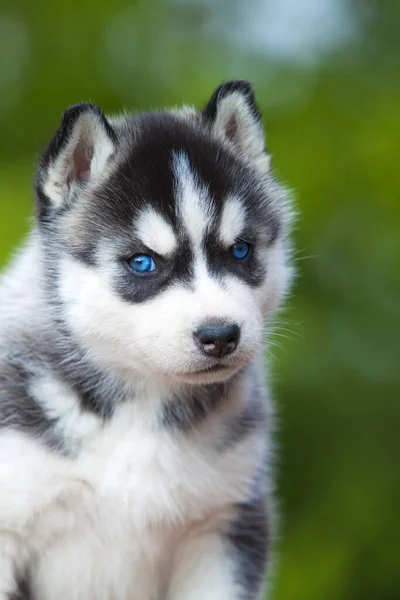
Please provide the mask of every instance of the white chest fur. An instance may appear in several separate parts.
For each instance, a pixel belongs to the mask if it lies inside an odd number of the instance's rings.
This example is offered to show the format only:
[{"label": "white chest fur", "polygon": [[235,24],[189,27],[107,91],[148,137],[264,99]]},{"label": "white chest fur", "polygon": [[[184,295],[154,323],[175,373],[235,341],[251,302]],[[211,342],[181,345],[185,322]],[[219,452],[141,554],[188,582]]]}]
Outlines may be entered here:
[{"label": "white chest fur", "polygon": [[248,449],[241,446],[226,453],[221,453],[212,437],[212,429],[205,424],[200,431],[185,435],[161,429],[155,429],[143,422],[131,407],[124,407],[115,417],[112,423],[94,436],[82,451],[77,469],[81,477],[90,483],[100,497],[108,497],[119,504],[122,510],[127,512],[139,528],[154,521],[158,523],[178,524],[200,518],[221,507],[242,500],[260,458],[252,440],[247,440]]},{"label": "white chest fur", "polygon": [[[154,420],[149,418],[158,399],[154,397],[143,402],[139,399],[121,406],[109,422],[103,423],[95,417],[82,412],[72,398],[58,385],[57,400],[49,398],[50,383],[42,381],[35,391],[48,413],[59,418],[59,425],[76,451],[72,458],[59,456],[26,436],[7,431],[1,435],[0,454],[0,488],[8,493],[0,493],[0,528],[9,529],[28,539],[33,551],[40,556],[36,585],[43,599],[66,597],[69,578],[80,574],[83,586],[89,574],[96,570],[95,580],[113,598],[124,599],[132,582],[125,572],[126,591],[118,587],[122,574],[120,564],[131,565],[132,581],[141,581],[140,599],[157,598],[176,541],[196,524],[212,522],[232,505],[245,499],[263,453],[264,441],[250,436],[224,452],[216,442],[223,415],[218,414],[195,431],[183,434],[155,426]],[[115,568],[108,569],[109,561],[115,561]],[[16,498],[11,506],[8,497]]]}]

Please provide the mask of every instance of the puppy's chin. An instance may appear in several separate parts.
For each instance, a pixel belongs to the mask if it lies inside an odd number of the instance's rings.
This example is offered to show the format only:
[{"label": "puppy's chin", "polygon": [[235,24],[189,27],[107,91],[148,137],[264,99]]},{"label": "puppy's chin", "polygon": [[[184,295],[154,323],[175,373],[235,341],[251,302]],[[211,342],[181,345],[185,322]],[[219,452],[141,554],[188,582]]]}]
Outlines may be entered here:
[{"label": "puppy's chin", "polygon": [[174,381],[185,384],[185,383],[195,385],[204,385],[214,383],[221,383],[230,379],[233,375],[246,366],[244,363],[234,365],[219,365],[197,371],[193,371],[178,373],[176,373],[172,376]]}]

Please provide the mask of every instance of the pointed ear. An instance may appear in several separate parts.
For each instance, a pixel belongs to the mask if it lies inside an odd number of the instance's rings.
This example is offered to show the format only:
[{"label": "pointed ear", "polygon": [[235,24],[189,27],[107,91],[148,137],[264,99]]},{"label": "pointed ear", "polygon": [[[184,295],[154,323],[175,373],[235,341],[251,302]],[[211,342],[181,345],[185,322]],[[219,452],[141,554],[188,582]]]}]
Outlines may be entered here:
[{"label": "pointed ear", "polygon": [[97,180],[103,174],[109,160],[115,150],[117,142],[115,132],[100,109],[90,103],[81,103],[72,106],[65,111],[63,115],[61,125],[45,151],[40,161],[36,187],[39,203],[49,206],[62,206],[70,197],[73,191],[78,187]]},{"label": "pointed ear", "polygon": [[209,122],[215,134],[226,141],[242,156],[253,161],[258,168],[265,172],[269,170],[270,158],[265,149],[265,141],[261,117],[250,82],[243,80],[234,80],[223,84],[215,91],[202,113],[205,120]]}]

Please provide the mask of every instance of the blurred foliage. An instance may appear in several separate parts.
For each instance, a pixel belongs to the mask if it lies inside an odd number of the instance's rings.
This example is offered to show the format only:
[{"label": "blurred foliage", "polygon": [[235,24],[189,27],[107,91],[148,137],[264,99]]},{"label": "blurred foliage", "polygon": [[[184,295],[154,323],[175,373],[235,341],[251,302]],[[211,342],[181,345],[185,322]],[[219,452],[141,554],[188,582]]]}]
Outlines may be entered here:
[{"label": "blurred foliage", "polygon": [[389,0],[305,0],[297,3],[289,0],[201,0],[139,1],[72,0],[68,2],[3,0],[0,15],[0,258],[3,262],[27,229],[32,197],[30,186],[38,153],[55,128],[66,105],[90,99],[107,111],[149,108],[167,104],[194,103],[201,105],[221,81],[235,76],[253,80],[265,119],[268,141],[279,177],[294,189],[299,215],[295,235],[298,276],[294,292],[271,343],[271,363],[279,413],[279,494],[282,516],[277,567],[272,597],[276,600],[396,600],[400,597],[399,520],[400,492],[400,206],[397,182],[400,157],[400,3]]}]

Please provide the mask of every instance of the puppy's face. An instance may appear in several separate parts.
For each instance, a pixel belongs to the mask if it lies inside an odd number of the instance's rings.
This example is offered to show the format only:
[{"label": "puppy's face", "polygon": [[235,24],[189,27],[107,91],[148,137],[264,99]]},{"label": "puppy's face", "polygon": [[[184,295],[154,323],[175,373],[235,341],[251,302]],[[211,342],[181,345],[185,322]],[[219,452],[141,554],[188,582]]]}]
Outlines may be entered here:
[{"label": "puppy's face", "polygon": [[244,82],[232,82],[218,88],[203,112],[190,111],[157,113],[107,120],[97,108],[86,104],[73,107],[65,113],[61,126],[42,159],[37,183],[38,213],[48,264],[53,275],[54,290],[67,326],[94,359],[123,373],[165,378],[180,383],[223,381],[254,358],[261,344],[264,318],[277,307],[286,289],[289,273],[285,255],[286,211],[283,195],[268,173],[268,158],[265,153],[261,122],[250,86]]}]

